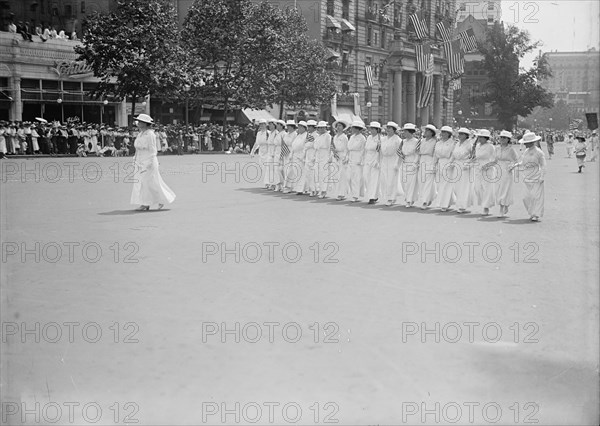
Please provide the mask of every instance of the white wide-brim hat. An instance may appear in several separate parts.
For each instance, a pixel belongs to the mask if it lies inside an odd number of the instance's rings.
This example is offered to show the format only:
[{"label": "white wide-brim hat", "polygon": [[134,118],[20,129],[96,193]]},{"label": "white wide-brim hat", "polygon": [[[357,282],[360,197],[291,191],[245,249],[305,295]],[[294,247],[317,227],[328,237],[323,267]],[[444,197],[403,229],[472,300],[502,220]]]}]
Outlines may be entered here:
[{"label": "white wide-brim hat", "polygon": [[327,128],[328,124],[326,121],[319,121],[316,126],[318,128]]},{"label": "white wide-brim hat", "polygon": [[489,130],[485,129],[480,129],[476,134],[477,137],[482,137],[491,138],[491,134]]},{"label": "white wide-brim hat", "polygon": [[284,127],[286,126],[286,122],[283,120],[276,120],[275,123],[278,124],[282,125]]},{"label": "white wide-brim hat", "polygon": [[307,126],[312,126],[316,127],[317,123],[315,120],[309,120],[306,122]]},{"label": "white wide-brim hat", "polygon": [[264,119],[259,119],[257,122],[257,124],[267,124],[267,120],[263,118]]},{"label": "white wide-brim hat", "polygon": [[415,131],[417,130],[415,125],[412,123],[407,123],[403,126],[402,130],[411,130]]},{"label": "white wide-brim hat", "polygon": [[511,139],[513,137],[512,133],[508,131],[502,130],[499,136],[501,137],[505,137]]},{"label": "white wide-brim hat", "polygon": [[152,118],[148,115],[146,114],[139,114],[135,119],[136,121],[143,122],[149,124],[153,124],[154,122]]},{"label": "white wide-brim hat", "polygon": [[371,121],[368,127],[371,128],[381,129],[381,125],[380,123],[376,121]]},{"label": "white wide-brim hat", "polygon": [[388,121],[390,122],[387,122],[386,127],[391,127],[397,130],[398,130],[399,126],[398,124],[392,121]]},{"label": "white wide-brim hat", "polygon": [[428,129],[432,131],[433,131],[434,134],[437,134],[438,130],[434,125],[430,124],[429,124],[425,126],[426,131]]},{"label": "white wide-brim hat", "polygon": [[541,136],[539,136],[532,132],[526,132],[523,136],[519,141],[520,144],[533,143],[538,141],[541,140]]},{"label": "white wide-brim hat", "polygon": [[286,120],[288,121],[284,123],[286,124],[284,125],[289,126],[297,127],[297,123],[293,120]]},{"label": "white wide-brim hat", "polygon": [[469,129],[462,127],[463,128],[458,128],[460,129],[456,132],[459,134],[461,134],[461,133],[466,135],[469,136],[471,135],[471,133]]},{"label": "white wide-brim hat", "polygon": [[355,128],[365,129],[365,126],[363,122],[358,120],[356,120],[352,122],[351,127],[357,127]]},{"label": "white wide-brim hat", "polygon": [[307,126],[308,126],[306,121],[300,120],[302,121],[299,121],[297,125],[299,126],[303,126],[306,130]]},{"label": "white wide-brim hat", "polygon": [[442,132],[446,132],[450,134],[454,133],[453,132],[453,129],[449,126],[442,126],[440,130]]},{"label": "white wide-brim hat", "polygon": [[333,122],[332,126],[334,129],[338,127],[336,126],[341,123],[344,128],[345,131],[348,127],[350,125],[346,122],[342,120],[338,120],[334,122]]}]

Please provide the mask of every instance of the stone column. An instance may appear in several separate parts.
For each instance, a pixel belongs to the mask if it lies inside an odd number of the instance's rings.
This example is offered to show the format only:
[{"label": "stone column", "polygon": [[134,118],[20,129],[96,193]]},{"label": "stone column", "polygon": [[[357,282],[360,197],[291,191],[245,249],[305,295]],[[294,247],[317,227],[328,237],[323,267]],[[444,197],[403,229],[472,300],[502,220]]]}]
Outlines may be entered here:
[{"label": "stone column", "polygon": [[434,88],[433,111],[433,124],[438,128],[443,125],[442,120],[442,103],[443,99],[442,94],[442,79],[440,75],[434,75]]},{"label": "stone column", "polygon": [[21,96],[21,77],[13,77],[9,80],[13,82],[10,86],[12,90],[9,92],[13,100],[10,107],[9,116],[9,121],[22,121],[23,106]]},{"label": "stone column", "polygon": [[407,103],[407,121],[411,123],[416,123],[416,94],[417,96],[416,87],[416,71],[408,71],[407,74]]},{"label": "stone column", "polygon": [[402,126],[402,71],[397,69],[394,73],[394,78],[392,106],[393,111],[392,116],[393,121]]}]

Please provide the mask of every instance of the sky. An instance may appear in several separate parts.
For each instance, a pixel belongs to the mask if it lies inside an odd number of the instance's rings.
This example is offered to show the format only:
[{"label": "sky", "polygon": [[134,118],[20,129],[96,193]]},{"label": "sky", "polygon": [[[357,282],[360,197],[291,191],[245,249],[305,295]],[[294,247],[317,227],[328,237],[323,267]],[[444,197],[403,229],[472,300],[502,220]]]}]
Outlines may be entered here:
[{"label": "sky", "polygon": [[[544,52],[557,50],[561,51],[585,51],[592,47],[600,51],[600,0],[549,0],[527,1],[501,0],[502,19],[505,23],[515,25],[520,28],[529,31],[532,40],[541,40],[544,44],[539,48]],[[525,56],[520,65],[528,69],[538,52]]]}]

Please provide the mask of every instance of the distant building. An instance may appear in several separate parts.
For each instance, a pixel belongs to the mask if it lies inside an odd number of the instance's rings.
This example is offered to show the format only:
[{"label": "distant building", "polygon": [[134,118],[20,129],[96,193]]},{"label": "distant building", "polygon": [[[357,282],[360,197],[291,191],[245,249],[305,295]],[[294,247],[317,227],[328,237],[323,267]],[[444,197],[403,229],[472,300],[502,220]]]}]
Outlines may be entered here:
[{"label": "distant building", "polygon": [[491,25],[495,22],[501,20],[502,13],[501,0],[493,0],[483,1],[485,0],[473,1],[457,0],[456,4],[458,8],[457,16],[456,18],[458,23],[468,20],[484,21],[486,24]]},{"label": "distant building", "polygon": [[600,104],[600,53],[594,47],[585,52],[548,52],[544,54],[550,66],[553,75],[542,83],[543,87],[555,94],[555,101],[564,100],[573,112],[577,113],[594,112],[599,112]]}]

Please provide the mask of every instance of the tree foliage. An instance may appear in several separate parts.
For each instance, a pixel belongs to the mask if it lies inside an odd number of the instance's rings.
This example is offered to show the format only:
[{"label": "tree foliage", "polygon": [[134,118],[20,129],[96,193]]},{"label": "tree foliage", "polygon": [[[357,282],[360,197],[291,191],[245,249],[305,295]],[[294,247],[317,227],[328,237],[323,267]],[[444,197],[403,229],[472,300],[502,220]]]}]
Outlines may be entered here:
[{"label": "tree foliage", "polygon": [[553,96],[539,84],[542,80],[551,76],[551,72],[545,57],[541,56],[534,63],[533,67],[528,70],[519,68],[519,62],[525,54],[533,51],[539,46],[539,42],[532,42],[528,33],[510,25],[506,26],[498,22],[488,31],[487,42],[480,45],[480,50],[484,57],[483,65],[490,80],[486,93],[477,100],[481,103],[487,102],[491,103],[498,119],[506,128],[510,129],[515,125],[517,116],[528,116],[536,106],[550,108],[553,104]]},{"label": "tree foliage", "polygon": [[115,12],[108,14],[94,14],[84,21],[84,31],[82,45],[76,47],[75,51],[80,55],[78,60],[84,60],[91,65],[95,76],[100,78],[100,82],[91,95],[98,97],[112,96],[118,99],[129,97],[133,99],[132,115],[135,109],[135,99],[149,94],[163,96],[167,96],[173,92],[181,80],[178,64],[180,52],[178,44],[178,28],[175,12],[169,0],[119,0]]}]

